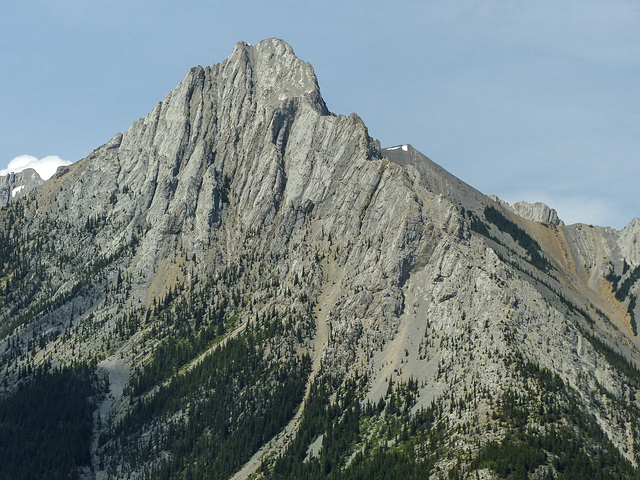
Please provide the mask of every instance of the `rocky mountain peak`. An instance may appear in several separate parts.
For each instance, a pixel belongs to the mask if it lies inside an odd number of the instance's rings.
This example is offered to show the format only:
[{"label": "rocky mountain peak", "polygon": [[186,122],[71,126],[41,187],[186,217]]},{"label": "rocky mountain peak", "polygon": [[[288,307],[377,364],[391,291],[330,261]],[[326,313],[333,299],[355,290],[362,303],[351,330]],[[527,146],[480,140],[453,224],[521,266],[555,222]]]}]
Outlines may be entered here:
[{"label": "rocky mountain peak", "polygon": [[559,218],[556,210],[541,202],[536,202],[532,204],[524,201],[520,201],[513,204],[512,208],[515,213],[530,220],[543,223],[550,223],[557,226],[564,225],[564,222]]},{"label": "rocky mountain peak", "polygon": [[230,68],[236,72],[245,72],[249,74],[255,90],[262,99],[273,104],[277,104],[287,100],[303,97],[310,99],[314,103],[319,103],[322,109],[326,110],[320,94],[317,79],[312,66],[298,58],[295,54],[291,46],[284,41],[276,38],[271,38],[254,45],[243,42],[237,43],[231,55],[223,64],[223,70]]},{"label": "rocky mountain peak", "polygon": [[523,218],[533,221],[543,223],[550,223],[557,226],[562,226],[566,224],[559,218],[556,210],[541,202],[529,203],[525,201],[520,201],[511,205],[493,194],[488,197],[490,198],[503,207],[509,210]]},{"label": "rocky mountain peak", "polygon": [[18,199],[22,197],[35,187],[43,183],[42,179],[34,169],[30,168],[22,171],[8,174],[0,177],[0,207],[4,206],[10,202]]}]

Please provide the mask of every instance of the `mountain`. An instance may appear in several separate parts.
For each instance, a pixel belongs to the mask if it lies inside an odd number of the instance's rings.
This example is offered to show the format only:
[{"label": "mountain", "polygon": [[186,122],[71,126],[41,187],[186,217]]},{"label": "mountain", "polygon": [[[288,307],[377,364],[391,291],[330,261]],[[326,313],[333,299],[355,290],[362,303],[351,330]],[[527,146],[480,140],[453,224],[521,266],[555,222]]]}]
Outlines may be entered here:
[{"label": "mountain", "polygon": [[639,347],[636,322],[640,253],[636,247],[640,221],[634,219],[623,231],[551,221],[542,223],[518,215],[533,209],[512,208],[473,189],[408,144],[384,149],[370,137],[360,117],[331,114],[323,100],[312,67],[296,57],[289,44],[271,38],[253,46],[240,42],[222,64],[193,68],[153,111],[86,157],[0,210],[0,470],[5,478],[275,478],[638,478],[640,403]]},{"label": "mountain", "polygon": [[20,172],[10,173],[6,175],[0,176],[0,207],[4,206],[10,202],[25,196],[31,189],[43,183],[42,179],[35,170],[29,168]]},{"label": "mountain", "polygon": [[545,223],[551,223],[557,226],[565,225],[563,221],[559,218],[556,210],[541,202],[537,202],[533,204],[523,201],[516,202],[512,206],[492,194],[489,197],[504,207],[512,211],[522,217],[536,222]]}]

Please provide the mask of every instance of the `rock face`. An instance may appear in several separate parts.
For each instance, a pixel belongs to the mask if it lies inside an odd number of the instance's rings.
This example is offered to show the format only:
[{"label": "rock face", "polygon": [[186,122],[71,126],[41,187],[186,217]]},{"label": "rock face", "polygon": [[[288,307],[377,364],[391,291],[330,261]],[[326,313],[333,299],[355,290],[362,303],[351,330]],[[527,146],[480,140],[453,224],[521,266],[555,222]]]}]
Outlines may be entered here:
[{"label": "rock face", "polygon": [[545,223],[550,223],[554,225],[564,225],[563,221],[559,219],[556,210],[551,208],[544,203],[538,202],[532,204],[522,201],[513,204],[512,209],[519,215],[533,221]]},{"label": "rock face", "polygon": [[550,223],[557,226],[563,226],[564,222],[559,218],[556,210],[541,202],[537,202],[533,204],[524,201],[520,201],[510,205],[506,202],[493,195],[489,196],[489,197],[504,207],[507,208],[523,218],[533,221],[543,223]]},{"label": "rock face", "polygon": [[26,195],[31,190],[43,182],[41,178],[35,170],[31,169],[27,169],[17,173],[9,173],[8,175],[0,176],[0,207],[4,206],[10,202],[18,199]]},{"label": "rock face", "polygon": [[23,391],[16,386],[71,364],[99,389],[85,457],[67,467],[87,478],[244,478],[258,474],[268,478],[363,474],[383,462],[388,468],[436,478],[470,475],[491,478],[507,474],[495,466],[514,449],[528,452],[533,460],[515,467],[538,477],[571,468],[634,479],[640,441],[638,343],[634,334],[638,222],[619,232],[587,226],[564,226],[553,210],[543,206],[503,206],[462,182],[409,145],[381,149],[358,116],[332,115],[323,101],[311,66],[297,58],[288,44],[272,38],[254,46],[239,42],[227,60],[215,66],[193,68],[151,113],[77,163],[60,172],[31,195],[0,209],[3,270],[0,279],[0,383],[9,397]]}]

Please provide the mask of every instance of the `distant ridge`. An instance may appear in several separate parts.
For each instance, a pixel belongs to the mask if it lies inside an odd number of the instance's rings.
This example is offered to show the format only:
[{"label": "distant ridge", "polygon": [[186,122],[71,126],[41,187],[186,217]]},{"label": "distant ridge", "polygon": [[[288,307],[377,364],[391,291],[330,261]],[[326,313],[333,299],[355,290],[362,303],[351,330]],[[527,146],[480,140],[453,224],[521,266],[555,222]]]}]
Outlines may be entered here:
[{"label": "distant ridge", "polygon": [[0,207],[4,206],[10,202],[18,199],[24,196],[34,188],[42,183],[43,181],[36,171],[32,169],[27,169],[17,173],[10,173],[0,177]]}]

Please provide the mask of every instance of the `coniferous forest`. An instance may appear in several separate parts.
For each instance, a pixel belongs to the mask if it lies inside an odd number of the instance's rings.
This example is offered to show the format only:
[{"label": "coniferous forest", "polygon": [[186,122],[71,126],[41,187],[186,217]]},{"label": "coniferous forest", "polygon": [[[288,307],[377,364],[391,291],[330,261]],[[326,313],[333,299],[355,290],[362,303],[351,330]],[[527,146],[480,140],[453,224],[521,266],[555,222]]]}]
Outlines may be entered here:
[{"label": "coniferous forest", "polygon": [[74,368],[53,369],[40,368],[12,394],[0,399],[0,478],[10,480],[27,480],[38,479],[49,480],[78,478],[79,467],[91,468],[90,450],[93,427],[94,398],[99,393],[97,381],[90,366],[79,366]]}]

